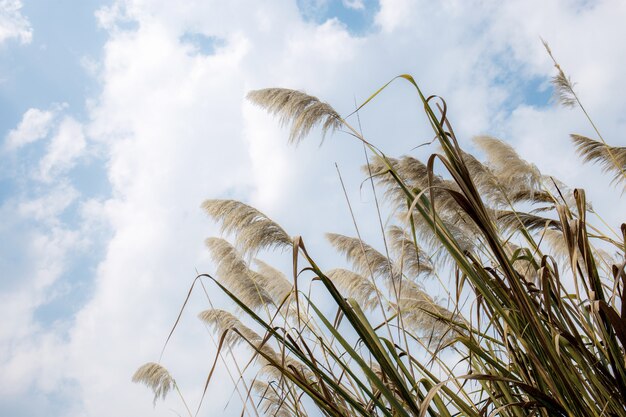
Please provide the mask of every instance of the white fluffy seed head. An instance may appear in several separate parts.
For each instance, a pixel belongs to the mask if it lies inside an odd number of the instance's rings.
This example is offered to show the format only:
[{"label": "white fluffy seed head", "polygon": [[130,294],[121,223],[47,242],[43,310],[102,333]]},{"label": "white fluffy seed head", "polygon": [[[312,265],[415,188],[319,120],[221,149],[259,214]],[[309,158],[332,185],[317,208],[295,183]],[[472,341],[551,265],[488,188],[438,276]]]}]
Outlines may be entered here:
[{"label": "white fluffy seed head", "polygon": [[257,270],[256,279],[257,283],[267,291],[273,299],[275,304],[278,305],[283,302],[288,295],[292,292],[293,288],[292,284],[281,271],[258,259],[253,260]]},{"label": "white fluffy seed head", "polygon": [[325,273],[338,288],[344,292],[347,296],[356,300],[363,309],[373,309],[379,305],[379,300],[380,294],[374,283],[361,275],[345,269],[336,268]]},{"label": "white fluffy seed head", "polygon": [[405,324],[417,331],[428,340],[438,342],[452,335],[449,321],[453,320],[455,315],[444,307],[440,305],[418,285],[410,281],[404,280],[401,287],[400,296],[398,300],[398,307],[402,315]]},{"label": "white fluffy seed head", "polygon": [[323,136],[341,127],[342,120],[338,113],[329,105],[315,97],[299,91],[281,88],[269,88],[249,92],[247,98],[255,104],[265,109],[271,113],[279,116],[282,125],[291,124],[289,142],[297,144],[308,135],[313,127],[321,125]]},{"label": "white fluffy seed head", "polygon": [[233,233],[235,236],[235,244],[240,251],[244,254],[255,253],[261,249],[284,248],[292,247],[292,239],[280,226],[258,210],[241,202],[233,200],[218,200],[214,199],[205,201],[202,206],[208,215],[221,224],[222,233]]},{"label": "white fluffy seed head", "polygon": [[273,304],[272,298],[266,290],[255,281],[255,273],[248,268],[248,266],[241,256],[231,244],[225,240],[220,238],[207,238],[206,244],[210,251],[213,259],[217,266],[216,273],[217,279],[245,304],[254,309]]},{"label": "white fluffy seed head", "polygon": [[154,398],[153,403],[156,403],[157,399],[161,398],[164,399],[168,393],[174,386],[175,382],[166,368],[157,363],[150,362],[141,366],[134,374],[131,380],[136,383],[142,383],[149,387],[154,393]]},{"label": "white fluffy seed head", "polygon": [[486,154],[489,167],[501,185],[507,190],[514,191],[519,189],[536,190],[540,190],[542,175],[536,166],[522,159],[512,147],[506,143],[498,139],[488,136],[478,136],[474,138],[475,144]]},{"label": "white fluffy seed head", "polygon": [[397,226],[390,226],[387,231],[391,245],[397,259],[398,267],[402,272],[408,275],[412,278],[425,274],[429,274],[433,272],[433,266],[426,252],[401,228]]},{"label": "white fluffy seed head", "polygon": [[349,237],[343,235],[331,233],[327,233],[326,236],[328,240],[335,249],[346,256],[347,260],[351,262],[355,270],[362,274],[379,276],[389,280],[393,275],[392,261],[372,247],[357,238]]},{"label": "white fluffy seed head", "polygon": [[227,332],[225,338],[226,342],[232,345],[238,344],[244,338],[249,342],[256,346],[262,341],[262,338],[255,332],[246,326],[237,318],[229,312],[221,309],[209,309],[199,313],[198,318],[211,327],[221,335]]},{"label": "white fluffy seed head", "polygon": [[293,413],[288,406],[289,393],[283,388],[281,389],[282,385],[274,383],[270,384],[264,381],[259,380],[255,380],[251,387],[260,398],[259,408],[266,416],[277,417],[292,417]]},{"label": "white fluffy seed head", "polygon": [[576,147],[577,152],[583,157],[584,161],[589,162],[598,163],[605,172],[611,172],[613,176],[612,182],[618,183],[622,183],[626,186],[626,147],[613,147],[581,135],[570,135]]}]

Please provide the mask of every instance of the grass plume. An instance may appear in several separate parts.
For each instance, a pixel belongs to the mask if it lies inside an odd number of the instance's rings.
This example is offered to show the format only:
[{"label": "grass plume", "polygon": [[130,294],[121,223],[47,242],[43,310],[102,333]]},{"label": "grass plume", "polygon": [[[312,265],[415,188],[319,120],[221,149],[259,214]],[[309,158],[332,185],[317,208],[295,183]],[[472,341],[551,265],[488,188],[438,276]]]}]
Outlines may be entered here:
[{"label": "grass plume", "polygon": [[226,341],[233,346],[245,340],[253,344],[260,344],[262,337],[248,327],[242,324],[240,320],[231,313],[221,309],[207,309],[198,314],[198,317],[201,321],[210,326],[219,333],[222,334],[226,333]]},{"label": "grass plume", "polygon": [[291,247],[292,242],[290,237],[281,227],[255,208],[238,201],[232,200],[207,200],[201,205],[205,212],[215,220],[221,223],[221,229],[223,233],[234,233],[236,236],[235,241],[236,245],[244,254],[253,253],[262,249],[281,247],[286,248]]},{"label": "grass plume", "polygon": [[229,242],[220,238],[208,238],[205,243],[210,250],[213,259],[217,266],[216,272],[218,277],[224,285],[244,301],[245,303],[253,308],[257,309],[268,304],[272,304],[273,300],[266,290],[261,284],[262,280],[257,278],[257,274],[250,270],[248,266],[241,256]]},{"label": "grass plume", "polygon": [[379,276],[386,278],[391,278],[394,274],[392,263],[387,257],[369,245],[356,238],[333,233],[326,233],[327,239],[336,250],[346,256],[347,260],[351,262],[355,270],[363,274]]},{"label": "grass plume", "polygon": [[293,285],[281,271],[258,259],[255,259],[255,263],[258,271],[256,282],[270,294],[276,305],[279,305],[293,290]]},{"label": "grass plume", "polygon": [[573,134],[570,137],[575,146],[577,151],[584,161],[589,162],[598,163],[605,172],[611,172],[613,175],[612,182],[622,182],[626,188],[626,147],[613,147],[581,135]]},{"label": "grass plume", "polygon": [[391,247],[395,252],[398,258],[399,268],[407,273],[410,277],[417,277],[424,274],[429,274],[433,272],[434,268],[426,252],[399,226],[393,225],[388,228],[388,234],[390,238]]},{"label": "grass plume", "polygon": [[149,387],[154,392],[154,405],[159,398],[164,399],[167,395],[175,386],[175,382],[166,368],[157,363],[150,362],[143,365],[139,368],[137,370],[132,377],[132,381],[136,383],[142,383]]},{"label": "grass plume", "polygon": [[363,276],[354,272],[340,268],[336,268],[325,273],[332,281],[336,285],[341,289],[343,289],[348,296],[355,299],[364,309],[372,310],[378,306],[378,303],[379,292],[375,284]]},{"label": "grass plume", "polygon": [[270,88],[252,91],[246,96],[250,101],[271,113],[279,116],[280,124],[291,124],[289,139],[290,143],[298,143],[317,125],[321,125],[322,131],[324,135],[337,129],[341,126],[341,117],[331,106],[315,97],[299,91],[281,88]]},{"label": "grass plume", "polygon": [[474,136],[474,142],[486,155],[491,172],[495,175],[498,181],[505,189],[516,191],[521,189],[528,190],[535,190],[539,188],[541,183],[541,174],[537,167],[520,158],[516,151],[508,144],[500,140],[490,136]]}]

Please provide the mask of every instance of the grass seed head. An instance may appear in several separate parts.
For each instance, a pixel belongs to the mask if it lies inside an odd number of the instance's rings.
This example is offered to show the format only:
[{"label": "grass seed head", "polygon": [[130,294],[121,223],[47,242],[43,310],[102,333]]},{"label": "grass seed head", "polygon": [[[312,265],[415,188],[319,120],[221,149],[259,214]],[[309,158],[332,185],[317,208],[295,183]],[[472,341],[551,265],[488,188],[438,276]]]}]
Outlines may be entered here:
[{"label": "grass seed head", "polygon": [[156,404],[157,399],[162,398],[164,400],[169,391],[171,391],[175,384],[175,380],[170,375],[166,368],[157,363],[150,362],[141,366],[134,374],[131,381],[137,383],[142,383],[149,387],[154,393],[154,398],[153,403]]},{"label": "grass seed head", "polygon": [[255,104],[265,109],[271,113],[279,116],[281,124],[285,125],[291,123],[289,142],[297,144],[308,134],[314,126],[321,125],[323,136],[337,129],[342,125],[341,117],[331,106],[315,97],[299,91],[281,88],[269,88],[249,92],[247,98]]},{"label": "grass seed head", "polygon": [[258,210],[241,202],[233,200],[207,200],[202,204],[202,208],[215,220],[221,223],[221,229],[222,233],[233,233],[235,236],[235,244],[243,254],[255,253],[262,249],[268,249],[280,247],[291,247],[292,243],[292,239],[280,226]]}]

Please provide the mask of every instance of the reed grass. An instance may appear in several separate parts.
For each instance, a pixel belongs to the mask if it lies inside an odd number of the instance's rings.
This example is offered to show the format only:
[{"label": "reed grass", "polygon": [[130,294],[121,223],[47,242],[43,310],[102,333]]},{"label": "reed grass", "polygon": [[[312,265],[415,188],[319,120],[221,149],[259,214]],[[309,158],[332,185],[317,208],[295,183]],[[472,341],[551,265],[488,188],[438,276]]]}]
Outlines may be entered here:
[{"label": "reed grass", "polygon": [[[218,351],[204,388],[205,393],[221,355],[237,343],[250,346],[252,356],[231,361],[242,379],[247,369],[256,369],[252,382],[234,385],[244,400],[242,415],[294,416],[517,416],[626,416],[626,257],[626,223],[609,235],[588,221],[592,210],[582,189],[572,190],[521,158],[509,144],[487,136],[474,138],[487,157],[485,162],[462,150],[448,120],[443,100],[425,96],[411,76],[401,75],[419,96],[442,151],[423,162],[409,156],[390,158],[370,143],[329,105],[299,91],[272,89],[251,92],[249,98],[291,126],[290,141],[298,143],[318,124],[324,132],[341,128],[363,143],[370,155],[363,170],[376,186],[377,196],[392,203],[393,213],[384,237],[389,247],[381,251],[358,238],[328,233],[330,244],[350,262],[353,270],[333,268],[324,273],[301,238],[289,234],[271,219],[242,202],[209,199],[202,207],[234,241],[234,245],[219,237],[206,240],[216,264],[215,274],[200,274],[195,280],[223,291],[240,317],[214,308],[199,314],[202,321],[210,325],[219,336]],[[599,162],[619,183],[625,167],[624,149],[579,136],[572,137],[584,160]],[[153,389],[156,398],[165,396],[174,382],[162,366],[148,363],[133,378]],[[251,257],[271,248],[289,248],[293,269],[286,273]],[[558,73],[554,81],[562,104],[582,107],[571,82],[556,62]],[[323,285],[326,299],[313,299],[302,288],[307,279],[310,285]],[[434,160],[440,160],[444,172],[435,173]],[[330,299],[336,314],[329,315],[325,307]],[[365,101],[364,106],[382,91],[387,84]],[[444,299],[433,296],[437,285]]]}]

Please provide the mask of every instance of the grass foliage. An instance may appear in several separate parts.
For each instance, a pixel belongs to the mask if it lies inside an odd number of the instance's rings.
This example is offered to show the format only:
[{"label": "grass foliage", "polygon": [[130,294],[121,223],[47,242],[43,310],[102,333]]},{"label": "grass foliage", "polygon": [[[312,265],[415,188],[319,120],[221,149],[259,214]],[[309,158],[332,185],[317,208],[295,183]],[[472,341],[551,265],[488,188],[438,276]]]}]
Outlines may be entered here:
[{"label": "grass foliage", "polygon": [[[410,156],[391,158],[373,145],[326,103],[300,92],[282,89],[252,91],[248,99],[279,116],[282,123],[291,125],[290,141],[298,142],[317,125],[324,131],[344,130],[363,143],[370,157],[362,170],[375,188],[376,203],[393,207],[389,218],[379,214],[379,223],[387,225],[379,250],[356,236],[328,235],[329,243],[350,262],[352,269],[322,269],[299,236],[292,236],[264,214],[238,201],[208,200],[202,206],[234,242],[212,237],[206,241],[215,262],[215,274],[200,274],[194,282],[217,287],[232,301],[232,312],[211,308],[198,316],[217,334],[218,352],[204,387],[205,393],[220,359],[225,359],[236,344],[250,347],[250,358],[231,356],[229,370],[242,379],[234,387],[243,401],[242,415],[295,416],[384,416],[389,417],[458,416],[626,416],[626,343],[625,264],[626,226],[604,233],[590,221],[599,218],[580,189],[571,189],[520,158],[512,147],[492,137],[476,137],[475,142],[487,157],[483,162],[461,149],[447,116],[445,102],[436,96],[426,97],[410,75],[400,75],[416,92],[442,151],[422,162]],[[626,183],[626,151],[609,145],[600,137],[596,140],[573,134],[574,143],[585,161],[599,162],[619,188]],[[167,371],[156,363],[142,366],[133,379],[151,386],[156,398],[164,396],[175,384]],[[294,268],[286,274],[255,258],[263,249],[287,249]],[[556,90],[563,104],[582,107],[571,83],[557,64]],[[323,285],[326,300],[311,299],[304,287]],[[328,299],[332,300],[334,314],[328,314]],[[384,89],[386,85],[365,101],[364,106]],[[435,161],[442,171],[435,172]]]}]

